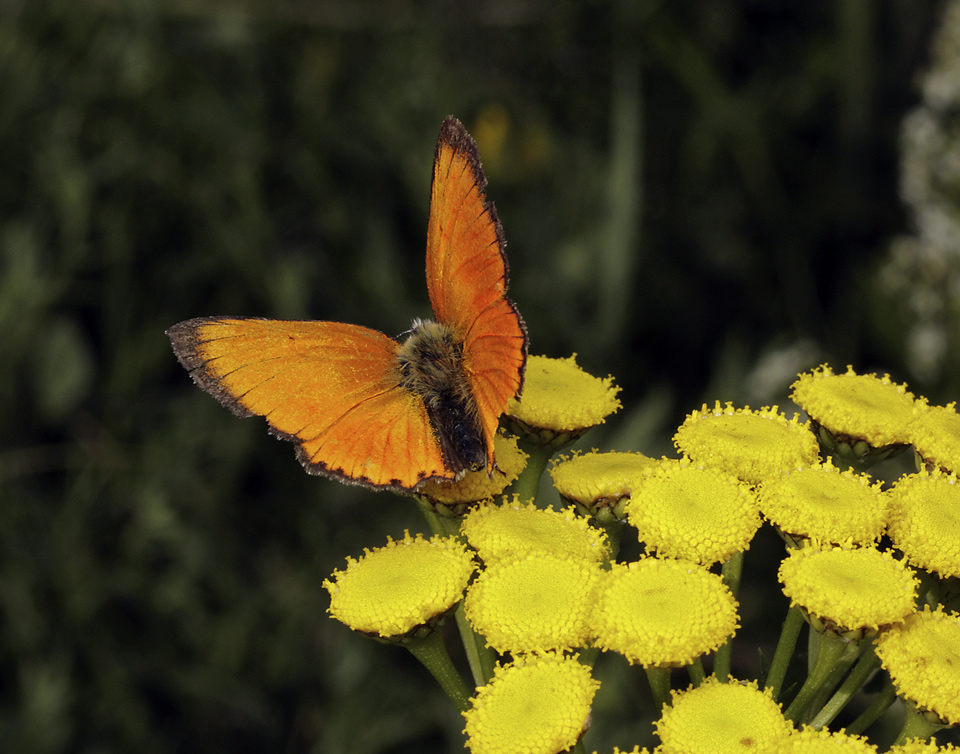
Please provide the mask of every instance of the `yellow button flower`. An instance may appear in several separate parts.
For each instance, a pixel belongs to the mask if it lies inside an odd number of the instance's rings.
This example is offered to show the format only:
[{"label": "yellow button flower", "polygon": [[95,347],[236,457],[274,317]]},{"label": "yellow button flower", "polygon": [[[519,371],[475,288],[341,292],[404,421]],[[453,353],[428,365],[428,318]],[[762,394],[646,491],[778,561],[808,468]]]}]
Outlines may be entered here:
[{"label": "yellow button flower", "polygon": [[794,733],[771,750],[771,754],[877,754],[878,749],[862,737],[848,734],[843,731],[816,730],[806,726],[803,730]]},{"label": "yellow button flower", "polygon": [[761,485],[758,495],[761,510],[765,517],[789,538],[807,538],[835,544],[849,541],[859,545],[868,545],[880,540],[886,524],[887,499],[880,490],[880,482],[871,485],[868,476],[849,471],[839,472],[828,459],[827,464],[817,464],[770,480]]},{"label": "yellow button flower", "polygon": [[875,633],[880,628],[899,622],[913,611],[918,580],[903,562],[895,559],[888,553],[871,548],[852,548],[828,547],[821,549],[811,546],[791,551],[781,564],[778,575],[786,595],[809,616],[818,628],[826,627],[855,640]]},{"label": "yellow button flower", "polygon": [[594,451],[563,460],[555,465],[549,472],[554,485],[560,495],[577,506],[585,514],[594,516],[603,523],[622,518],[623,501],[629,497],[632,487],[647,468],[658,462],[640,453],[622,452],[598,452]]},{"label": "yellow button flower", "polygon": [[571,507],[564,510],[542,509],[532,504],[522,504],[515,500],[501,505],[484,505],[470,511],[461,523],[461,531],[487,566],[522,553],[554,553],[574,558],[601,562],[609,556],[610,550],[606,535],[603,531],[594,527]]},{"label": "yellow button flower", "polygon": [[601,569],[597,562],[539,552],[501,560],[487,567],[469,588],[464,603],[465,613],[472,626],[498,652],[522,653],[574,648],[585,645],[589,637],[588,622]]},{"label": "yellow button flower", "polygon": [[951,403],[944,407],[938,406],[928,406],[920,403],[908,428],[908,434],[916,452],[926,464],[953,473],[960,472],[960,415],[956,411],[956,404]]},{"label": "yellow button flower", "polygon": [[913,565],[935,572],[945,578],[960,576],[960,484],[954,475],[948,475],[936,470],[932,473],[923,472],[902,477],[888,493],[890,501],[888,531],[896,547],[902,551]]},{"label": "yellow button flower", "polygon": [[914,397],[904,386],[893,383],[888,374],[881,377],[857,374],[850,366],[845,374],[834,374],[828,365],[824,365],[810,373],[801,375],[792,386],[792,399],[804,409],[814,423],[822,442],[828,447],[851,459],[860,460],[870,457],[884,457],[910,442],[910,436],[907,429],[915,407]]},{"label": "yellow button flower", "polygon": [[960,615],[939,608],[914,613],[901,623],[890,627],[879,634],[876,641],[876,653],[893,680],[899,695],[914,702],[918,708],[932,712],[948,725],[960,725]]},{"label": "yellow button flower", "polygon": [[467,744],[472,754],[555,754],[572,749],[589,725],[590,706],[600,683],[592,678],[589,668],[575,659],[560,655],[548,654],[541,656],[527,656],[507,666],[498,666],[491,681],[479,689],[473,701],[473,707],[465,713]]},{"label": "yellow button flower", "polygon": [[403,636],[441,617],[459,601],[475,569],[472,557],[465,545],[455,539],[436,537],[426,540],[420,534],[413,538],[407,533],[402,541],[390,540],[385,547],[369,550],[358,560],[347,558],[347,567],[322,583],[331,595],[329,613],[355,631],[386,638]]},{"label": "yellow button flower", "polygon": [[698,657],[715,650],[729,639],[738,627],[737,602],[720,577],[695,564],[683,561],[644,558],[626,565],[615,564],[610,571],[604,573],[597,595],[596,606],[592,620],[597,645],[606,650],[620,653],[631,662],[647,667],[683,666],[692,662]]},{"label": "yellow button flower", "polygon": [[789,736],[792,729],[784,717],[779,706],[768,693],[759,690],[755,683],[721,682],[712,676],[698,687],[679,692],[673,692],[673,704],[663,709],[663,715],[656,725],[662,745],[658,750],[661,754],[756,754],[769,751]]},{"label": "yellow button flower", "polygon": [[575,356],[565,359],[553,359],[541,356],[529,356],[527,362],[521,399],[513,399],[509,402],[505,418],[506,425],[515,434],[529,441],[556,448],[563,447],[581,436],[590,428],[603,422],[607,416],[618,410],[621,404],[616,396],[619,391],[610,378],[600,379],[585,372],[576,364]]},{"label": "yellow button flower", "polygon": [[729,403],[722,408],[718,401],[712,410],[704,406],[687,417],[674,436],[674,443],[680,452],[700,464],[720,469],[754,485],[779,474],[817,461],[819,449],[816,440],[806,423],[801,423],[796,417],[789,419],[779,413],[776,406],[753,411],[748,408],[736,409]]},{"label": "yellow button flower", "polygon": [[664,557],[684,559],[707,565],[728,560],[733,554],[746,549],[761,523],[758,504],[749,487],[734,477],[717,470],[697,466],[688,461],[664,459],[643,478],[638,479],[626,508],[628,522],[638,529],[640,538],[649,549]]},{"label": "yellow button flower", "polygon": [[951,744],[938,744],[935,740],[919,739],[911,739],[906,744],[892,746],[888,751],[888,754],[939,754],[945,752],[960,752],[960,748],[955,747]]}]

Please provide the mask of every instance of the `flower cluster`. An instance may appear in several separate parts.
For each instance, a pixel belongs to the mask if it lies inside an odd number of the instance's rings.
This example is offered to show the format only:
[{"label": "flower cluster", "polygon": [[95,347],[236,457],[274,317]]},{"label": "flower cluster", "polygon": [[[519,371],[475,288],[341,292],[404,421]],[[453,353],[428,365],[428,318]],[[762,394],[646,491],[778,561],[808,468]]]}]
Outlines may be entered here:
[{"label": "flower cluster", "polygon": [[[410,537],[367,552],[327,581],[332,615],[359,632],[406,646],[427,666],[464,715],[467,747],[475,754],[582,752],[598,687],[592,668],[602,653],[615,653],[644,670],[656,709],[657,752],[879,752],[865,732],[899,700],[906,711],[901,734],[889,752],[953,751],[930,738],[937,730],[960,725],[960,616],[953,610],[960,567],[960,420],[953,405],[932,406],[889,378],[821,367],[798,378],[791,394],[808,418],[785,416],[777,407],[704,406],[687,417],[674,436],[678,457],[655,459],[636,453],[595,451],[556,458],[548,472],[560,501],[538,493],[547,458],[619,407],[613,383],[585,375],[573,361],[538,358],[522,399],[511,404],[506,424],[519,434],[516,442],[504,438],[503,478],[498,482],[470,479],[416,490],[434,537]],[[781,535],[784,551],[777,577],[790,604],[773,657],[759,665],[755,678],[736,679],[732,661],[733,640],[744,618],[737,597],[750,543],[765,524]],[[917,469],[885,487],[865,472],[908,446],[914,448]],[[452,664],[437,626],[454,614],[470,667],[471,685]],[[860,713],[843,730],[828,727],[853,698]],[[627,556],[618,547],[625,532],[638,540],[643,552]],[[807,658],[798,649],[799,634],[808,625]],[[677,684],[676,668],[685,668],[690,684]],[[785,681],[804,665],[800,683]]]}]

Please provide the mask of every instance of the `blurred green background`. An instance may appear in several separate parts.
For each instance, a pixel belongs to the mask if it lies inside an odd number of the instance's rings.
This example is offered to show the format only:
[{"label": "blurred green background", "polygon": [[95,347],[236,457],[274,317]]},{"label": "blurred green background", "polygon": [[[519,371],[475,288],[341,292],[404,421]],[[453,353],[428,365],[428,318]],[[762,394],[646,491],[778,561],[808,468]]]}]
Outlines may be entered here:
[{"label": "blurred green background", "polygon": [[[570,355],[595,374],[612,374],[623,388],[621,413],[580,445],[669,453],[672,428],[702,401],[784,405],[794,374],[822,362],[886,371],[938,403],[960,395],[954,350],[933,364],[911,361],[911,310],[876,283],[893,242],[913,232],[911,209],[899,199],[901,121],[922,102],[917,78],[927,68],[942,3],[913,0],[615,2],[338,0],[334,2],[2,0],[0,12],[0,748],[4,752],[440,752],[460,749],[462,722],[424,671],[401,651],[361,639],[327,617],[322,580],[348,556],[423,526],[410,503],[305,475],[288,444],[269,439],[260,420],[240,421],[192,385],[170,351],[164,328],[193,316],[223,314],[344,320],[399,334],[428,309],[422,266],[433,146],[444,115],[458,115],[477,140],[508,243],[512,295],[527,321],[533,353]],[[640,740],[635,706],[641,676],[623,673],[597,712],[595,746]]]}]

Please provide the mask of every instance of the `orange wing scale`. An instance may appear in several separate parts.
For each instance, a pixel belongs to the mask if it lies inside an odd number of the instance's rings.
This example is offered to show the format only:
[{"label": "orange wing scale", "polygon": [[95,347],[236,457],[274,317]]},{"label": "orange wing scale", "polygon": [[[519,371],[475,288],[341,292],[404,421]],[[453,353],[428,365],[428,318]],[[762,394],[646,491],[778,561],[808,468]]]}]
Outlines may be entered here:
[{"label": "orange wing scale", "polygon": [[448,117],[441,128],[434,164],[426,258],[427,285],[434,312],[438,320],[452,329],[456,338],[463,346],[464,367],[478,409],[488,454],[488,470],[494,467],[493,440],[499,420],[509,400],[521,392],[527,352],[527,335],[519,312],[505,295],[507,287],[507,267],[502,230],[493,204],[486,201],[484,191],[486,183],[475,142],[455,118]]},{"label": "orange wing scale", "polygon": [[275,435],[299,444],[298,456],[308,471],[375,488],[411,488],[425,478],[453,478],[446,469],[421,399],[399,387],[396,366],[397,342],[377,331],[354,325],[331,322],[281,321],[268,319],[215,317],[195,319],[180,323],[168,330],[176,355],[198,385],[240,416],[258,415],[265,417]]}]

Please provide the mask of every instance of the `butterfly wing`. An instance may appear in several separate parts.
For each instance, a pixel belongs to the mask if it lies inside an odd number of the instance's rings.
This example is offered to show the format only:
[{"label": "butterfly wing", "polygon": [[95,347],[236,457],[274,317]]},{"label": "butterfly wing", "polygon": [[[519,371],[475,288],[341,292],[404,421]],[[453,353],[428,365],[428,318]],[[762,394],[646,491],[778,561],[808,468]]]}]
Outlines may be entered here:
[{"label": "butterfly wing", "polygon": [[363,327],[333,322],[272,320],[255,318],[211,317],[184,321],[167,330],[176,355],[198,385],[240,416],[263,415],[275,435],[298,444],[297,455],[307,471],[374,488],[410,489],[425,478],[450,478],[421,398],[399,387],[396,356],[399,344],[382,333]]},{"label": "butterfly wing", "polygon": [[500,418],[508,403],[522,388],[527,351],[527,335],[521,318],[513,303],[506,297],[507,269],[502,230],[493,204],[485,200],[486,181],[475,142],[456,118],[448,117],[442,125],[435,156],[426,255],[427,284],[432,307],[438,320],[453,330],[456,340],[462,344],[464,369],[477,407],[487,450],[487,467],[494,468],[493,439]]}]

